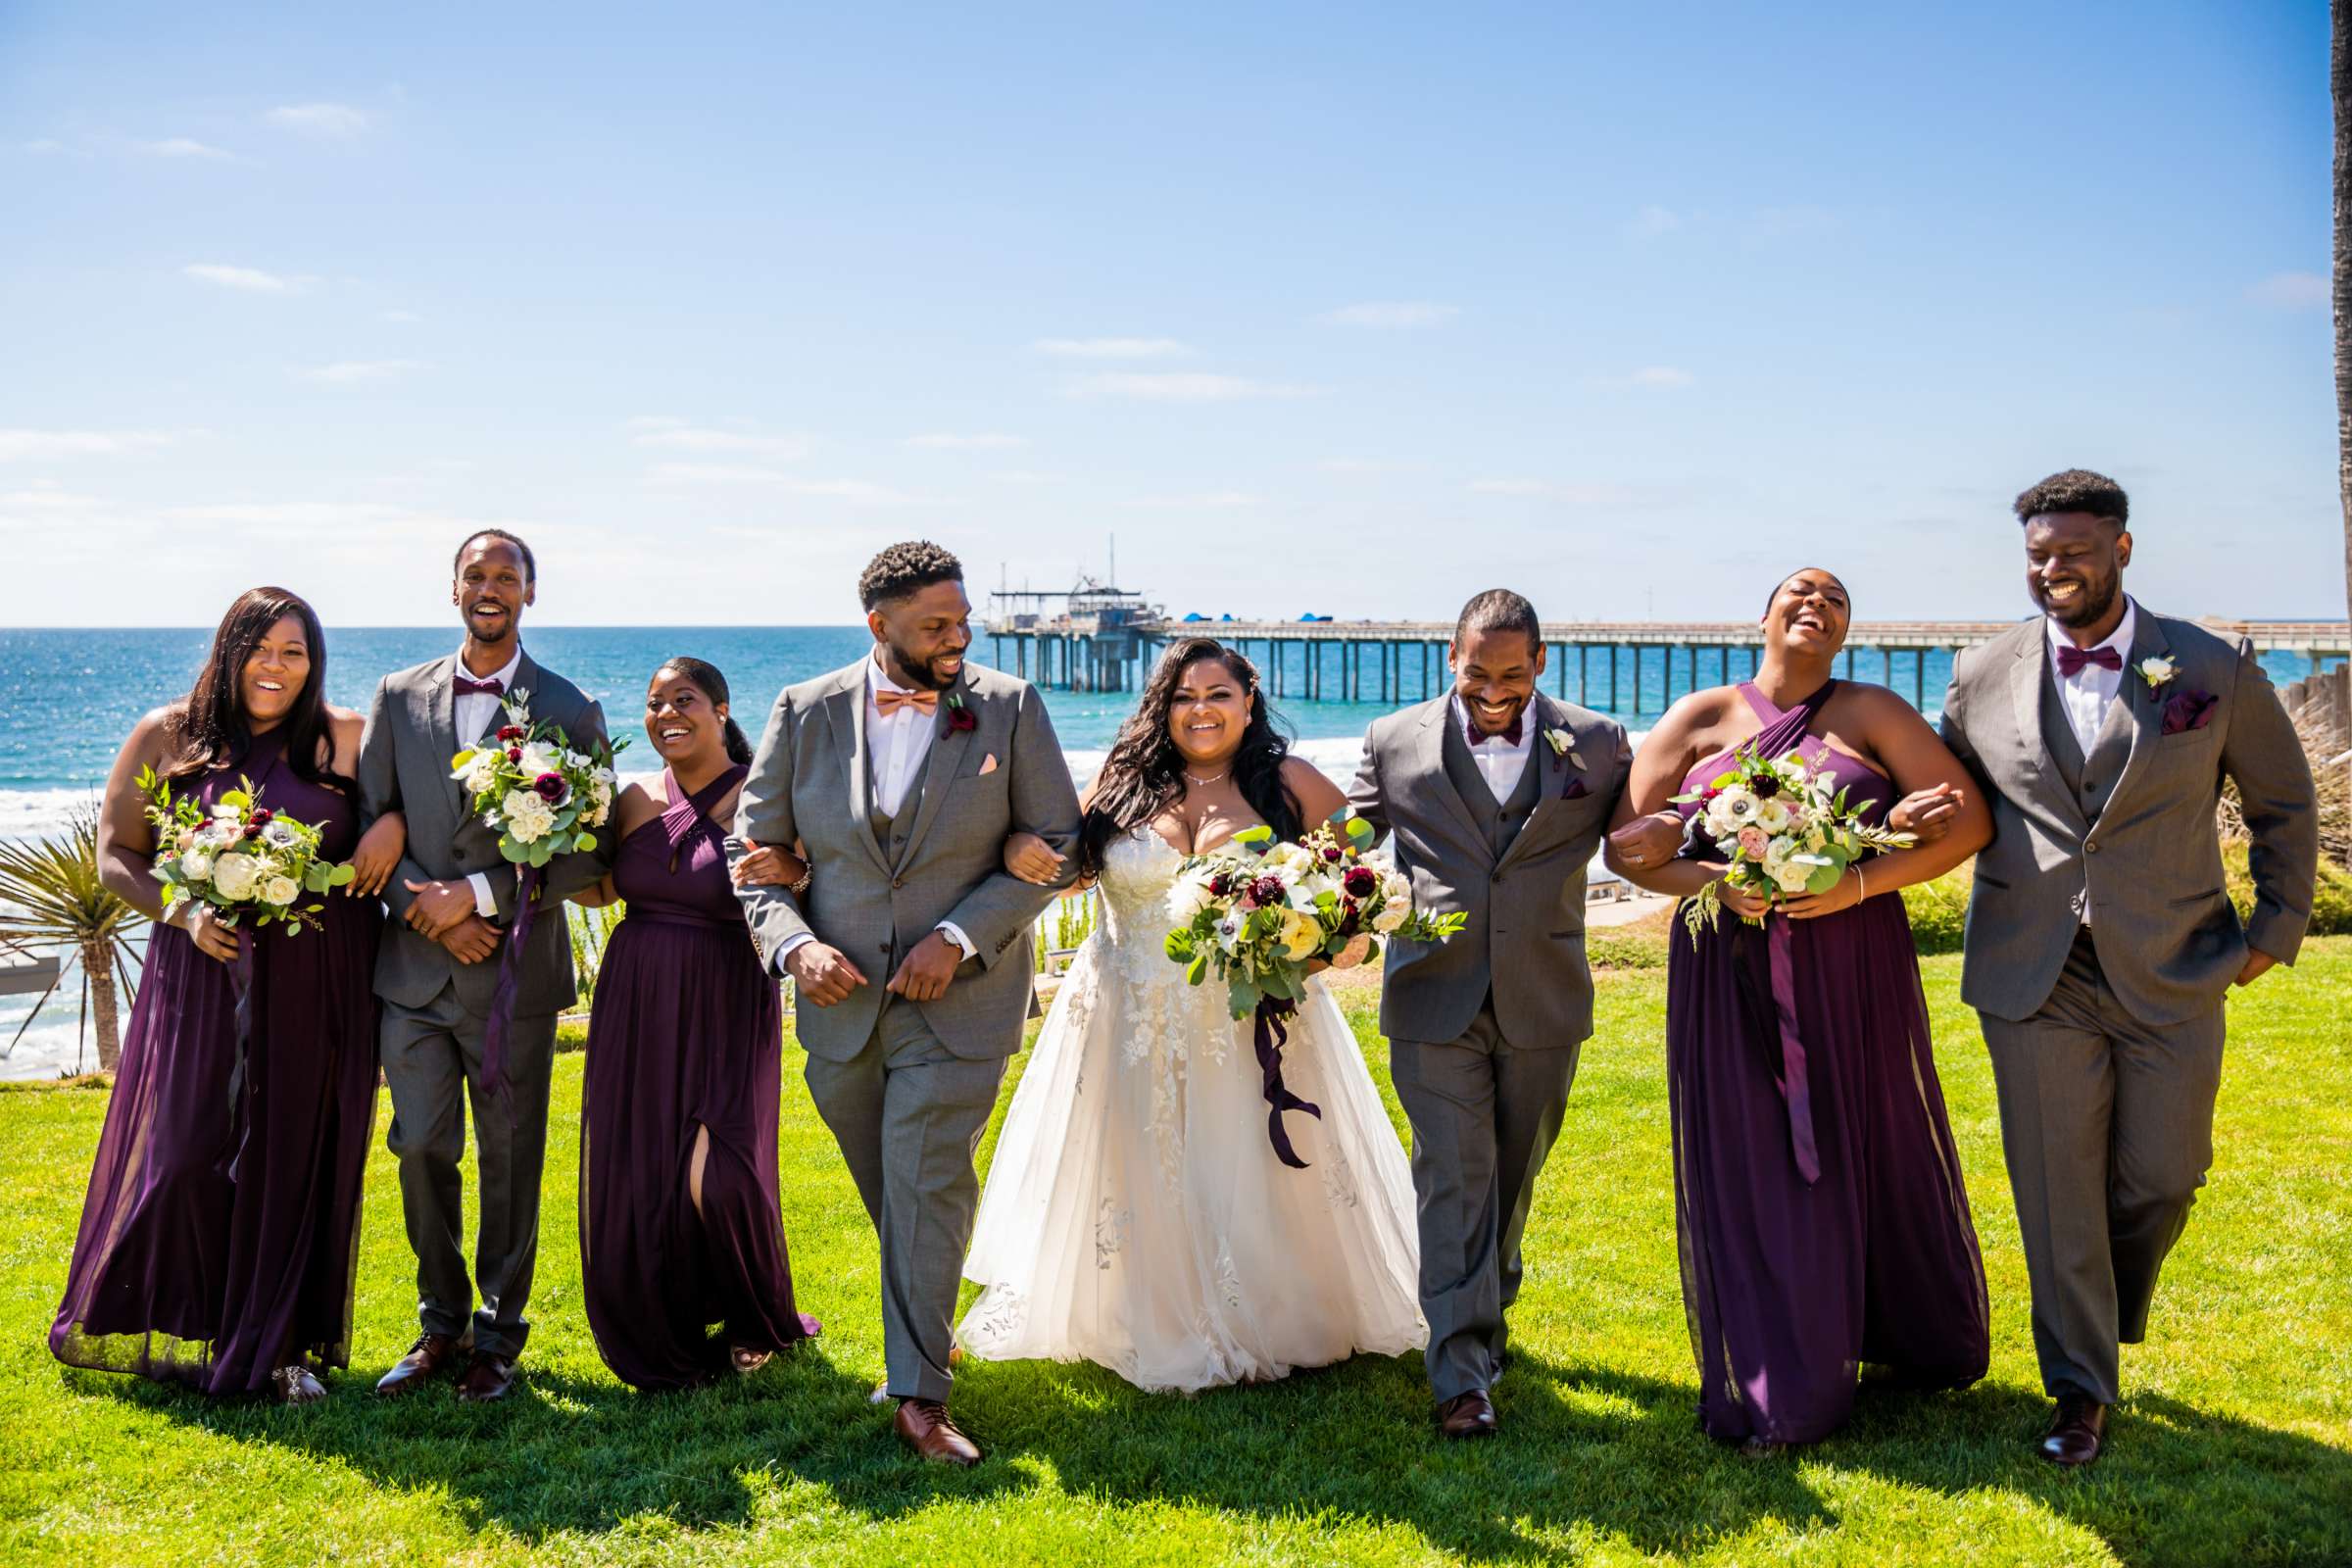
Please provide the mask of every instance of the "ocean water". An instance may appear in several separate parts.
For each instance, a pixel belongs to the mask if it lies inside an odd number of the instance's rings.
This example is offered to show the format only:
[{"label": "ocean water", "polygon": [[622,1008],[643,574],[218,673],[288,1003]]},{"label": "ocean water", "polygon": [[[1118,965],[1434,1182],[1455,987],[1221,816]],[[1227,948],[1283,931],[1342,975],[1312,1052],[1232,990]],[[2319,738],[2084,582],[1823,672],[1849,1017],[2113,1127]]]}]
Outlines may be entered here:
[{"label": "ocean water", "polygon": [[[0,837],[31,838],[59,831],[74,809],[93,804],[122,739],[140,714],[186,692],[200,666],[211,633],[203,628],[0,630]],[[756,739],[769,704],[783,687],[852,662],[871,645],[863,627],[591,628],[533,626],[525,638],[533,656],[602,701],[616,734],[638,742],[620,760],[623,773],[640,770],[647,752],[637,720],[646,681],[663,659],[696,656],[720,667],[732,689],[734,713]],[[1610,702],[1606,657],[1594,653],[1591,691],[1582,691],[1574,653],[1545,674],[1544,690],[1617,716],[1638,737],[1675,696],[1727,678],[1715,653],[1661,659],[1658,649],[1621,654],[1615,703]],[[455,628],[337,628],[330,630],[326,683],[330,702],[364,711],[381,674],[442,656],[458,644]],[[1307,700],[1295,696],[1273,700],[1277,718],[1298,739],[1300,754],[1343,782],[1351,774],[1365,726],[1397,704]],[[31,1007],[29,997],[0,997],[0,1078],[47,1077],[91,1059],[78,1038],[72,996],[10,1045]],[[1048,693],[1049,707],[1074,777],[1090,778],[1135,702],[1134,693]],[[1936,714],[1949,677],[1949,655],[1932,653],[1918,677],[1927,712]],[[2265,663],[2280,683],[2309,674],[2307,661],[2275,655]],[[1400,703],[1421,701],[1420,660],[1406,656]],[[1895,657],[1891,684],[1907,697],[1915,690],[1911,654]],[[1880,656],[1865,650],[1853,661],[1856,679],[1883,679]],[[1304,689],[1303,649],[1288,650],[1287,689]],[[1324,690],[1339,690],[1337,649],[1324,649]],[[973,648],[975,662],[993,662],[995,652],[985,636]],[[1431,659],[1431,679],[1444,690],[1442,662]],[[1745,675],[1745,661],[1734,654],[1729,676]]]}]

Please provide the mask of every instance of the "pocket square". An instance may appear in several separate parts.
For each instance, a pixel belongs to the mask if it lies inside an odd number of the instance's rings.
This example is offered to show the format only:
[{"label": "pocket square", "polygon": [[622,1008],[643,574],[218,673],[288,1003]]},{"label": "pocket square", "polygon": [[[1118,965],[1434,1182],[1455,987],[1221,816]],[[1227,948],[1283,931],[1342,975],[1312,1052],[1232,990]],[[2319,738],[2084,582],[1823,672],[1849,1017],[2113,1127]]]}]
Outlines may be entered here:
[{"label": "pocket square", "polygon": [[2208,727],[2219,700],[2213,694],[2199,690],[2187,690],[2173,694],[2165,701],[2161,735],[2168,737]]},{"label": "pocket square", "polygon": [[991,753],[986,755],[976,776],[985,776],[998,770],[999,762],[995,754]]},{"label": "pocket square", "polygon": [[1591,793],[1582,776],[1571,775],[1562,790],[1559,799],[1563,801],[1571,801],[1585,798]]}]

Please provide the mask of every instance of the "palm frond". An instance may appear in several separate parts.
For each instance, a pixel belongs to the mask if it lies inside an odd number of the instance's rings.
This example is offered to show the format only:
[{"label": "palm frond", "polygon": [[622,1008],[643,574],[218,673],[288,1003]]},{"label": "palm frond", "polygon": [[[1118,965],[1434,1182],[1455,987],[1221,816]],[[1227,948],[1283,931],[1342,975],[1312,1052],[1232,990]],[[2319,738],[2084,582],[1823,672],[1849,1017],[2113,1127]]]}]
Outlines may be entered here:
[{"label": "palm frond", "polygon": [[0,937],[25,943],[119,942],[145,920],[141,914],[105,886],[98,869],[96,813],[85,808],[74,811],[63,836],[35,841],[0,841]]}]

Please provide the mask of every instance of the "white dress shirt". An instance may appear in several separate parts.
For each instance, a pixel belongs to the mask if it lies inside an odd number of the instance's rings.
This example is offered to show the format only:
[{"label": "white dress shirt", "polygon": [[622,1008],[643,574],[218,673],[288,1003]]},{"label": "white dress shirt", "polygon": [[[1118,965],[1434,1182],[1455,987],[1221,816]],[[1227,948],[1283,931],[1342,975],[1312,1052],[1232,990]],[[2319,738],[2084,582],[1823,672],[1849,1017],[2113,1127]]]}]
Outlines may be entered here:
[{"label": "white dress shirt", "polygon": [[1537,716],[1532,700],[1521,711],[1521,734],[1516,746],[1500,735],[1472,737],[1477,734],[1466,706],[1457,693],[1451,705],[1452,719],[1460,728],[1472,760],[1486,782],[1498,807],[1507,803],[1521,782],[1533,750]]},{"label": "white dress shirt", "polygon": [[2130,654],[2135,629],[2136,607],[2127,595],[2124,615],[2113,633],[2096,647],[2114,649],[2125,666],[2114,670],[2087,663],[2071,676],[2060,673],[2056,662],[2057,648],[2073,644],[2055,620],[2044,620],[2051,651],[2051,670],[2062,712],[2085,759],[2089,756],[2129,671]]},{"label": "white dress shirt", "polygon": [[[463,693],[454,696],[453,722],[460,749],[471,748],[492,726],[505,698],[485,693]],[[514,655],[502,669],[487,677],[474,677],[464,662],[463,648],[453,668],[453,690],[457,676],[498,680],[506,696],[512,696],[514,682],[523,655],[518,641]],[[477,912],[485,919],[496,920],[497,907],[486,873],[469,873],[467,879],[472,888]]]},{"label": "white dress shirt", "polygon": [[[910,803],[908,796],[921,775],[937,731],[938,713],[906,702],[885,715],[876,699],[879,691],[907,692],[882,671],[879,651],[867,662],[865,728],[874,803],[884,814],[896,818]],[[960,927],[951,921],[941,921],[936,928],[959,948],[966,959],[977,956],[976,946]],[[776,951],[776,964],[813,937],[805,933],[786,939]]]}]

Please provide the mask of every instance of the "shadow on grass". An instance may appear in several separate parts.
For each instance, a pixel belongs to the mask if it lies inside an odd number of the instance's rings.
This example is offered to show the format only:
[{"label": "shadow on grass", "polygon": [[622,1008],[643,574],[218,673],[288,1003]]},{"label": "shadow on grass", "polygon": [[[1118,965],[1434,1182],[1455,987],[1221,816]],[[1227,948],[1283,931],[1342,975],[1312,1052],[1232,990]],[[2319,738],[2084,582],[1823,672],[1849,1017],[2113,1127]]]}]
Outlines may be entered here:
[{"label": "shadow on grass", "polygon": [[1691,1385],[1521,1356],[1496,1392],[1504,1432],[1492,1441],[1450,1445],[1436,1438],[1417,1357],[1367,1357],[1269,1385],[1183,1397],[1143,1394],[1094,1366],[966,1365],[956,1406],[990,1457],[968,1473],[920,1465],[901,1449],[866,1386],[811,1348],[748,1380],[682,1395],[642,1396],[612,1383],[536,1367],[503,1407],[461,1407],[443,1387],[392,1401],[371,1397],[361,1375],[342,1376],[328,1403],[303,1411],[213,1402],[133,1380],[69,1373],[76,1392],[111,1395],[234,1441],[271,1444],[354,1469],[386,1489],[442,1495],[473,1530],[496,1525],[532,1542],[556,1534],[753,1524],[760,1472],[823,1487],[838,1504],[879,1523],[905,1519],[939,1501],[1016,1497],[1047,1487],[1102,1504],[1166,1503],[1288,1521],[1335,1515],[1412,1531],[1433,1546],[1476,1559],[1542,1560],[1582,1535],[1621,1539],[1647,1554],[1692,1551],[1771,1518],[1791,1531],[1834,1529],[1840,1520],[1809,1481],[1823,1467],[1952,1496],[2009,1493],[2101,1538],[2129,1564],[2352,1561],[2352,1452],[2146,1395],[2117,1412],[2109,1456],[2087,1473],[2059,1473],[2032,1453],[2047,1402],[2021,1388],[1990,1386],[1938,1396],[1865,1393],[1851,1424],[1831,1441],[1792,1456],[1745,1457],[1696,1432]]}]

